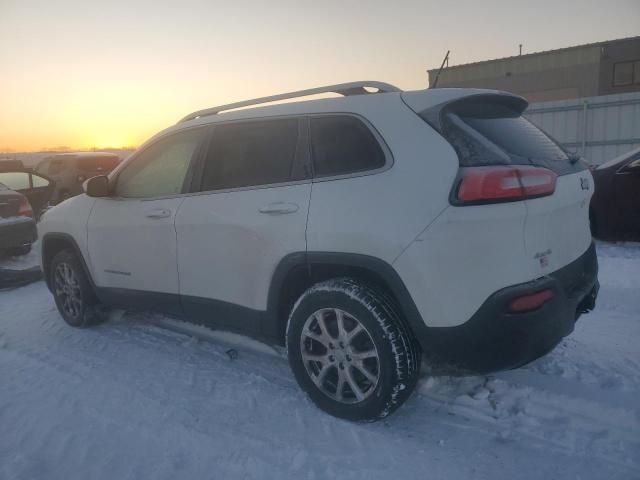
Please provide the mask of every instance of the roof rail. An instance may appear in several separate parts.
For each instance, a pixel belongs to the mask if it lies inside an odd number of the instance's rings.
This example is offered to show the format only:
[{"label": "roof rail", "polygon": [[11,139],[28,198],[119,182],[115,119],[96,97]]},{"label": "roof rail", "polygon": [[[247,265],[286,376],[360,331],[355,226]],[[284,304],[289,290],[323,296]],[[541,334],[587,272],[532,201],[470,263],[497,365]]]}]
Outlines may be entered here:
[{"label": "roof rail", "polygon": [[[379,93],[400,92],[400,89],[392,85],[383,82],[373,81],[358,81],[353,82],[314,88],[275,95],[237,102],[201,110],[191,113],[179,121],[179,123],[199,118],[205,116],[214,115],[224,111],[287,99],[307,96],[325,93],[336,93],[345,96],[357,95],[373,93]],[[370,92],[364,87],[377,88],[379,92]]]}]

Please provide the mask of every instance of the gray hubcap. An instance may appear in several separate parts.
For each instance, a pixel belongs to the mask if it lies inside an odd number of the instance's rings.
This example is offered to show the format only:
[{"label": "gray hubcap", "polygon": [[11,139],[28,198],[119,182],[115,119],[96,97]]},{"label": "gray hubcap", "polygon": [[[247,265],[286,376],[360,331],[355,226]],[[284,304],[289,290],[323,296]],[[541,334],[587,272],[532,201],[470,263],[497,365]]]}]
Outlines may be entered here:
[{"label": "gray hubcap", "polygon": [[316,311],[305,322],[301,337],[301,354],[307,373],[316,386],[325,394],[336,401],[347,404],[359,403],[369,397],[377,386],[380,375],[379,355],[369,332],[355,317],[340,309],[329,308]]},{"label": "gray hubcap", "polygon": [[78,280],[72,267],[66,263],[58,264],[54,273],[54,288],[56,296],[59,298],[62,308],[67,315],[74,318],[78,318],[82,310],[82,296]]}]

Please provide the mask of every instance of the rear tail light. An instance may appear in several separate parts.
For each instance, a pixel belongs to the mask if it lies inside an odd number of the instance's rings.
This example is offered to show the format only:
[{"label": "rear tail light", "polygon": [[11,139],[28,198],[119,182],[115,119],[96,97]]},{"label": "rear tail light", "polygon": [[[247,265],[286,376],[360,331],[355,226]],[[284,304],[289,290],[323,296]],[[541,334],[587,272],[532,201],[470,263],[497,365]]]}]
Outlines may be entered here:
[{"label": "rear tail light", "polygon": [[554,194],[557,176],[554,172],[545,168],[528,166],[483,166],[481,167],[470,167],[461,169],[459,178],[452,203],[456,205],[494,203],[515,201],[544,196]]},{"label": "rear tail light", "polygon": [[522,296],[515,299],[509,304],[509,311],[512,313],[522,313],[536,310],[544,305],[548,301],[554,297],[554,293],[551,289],[547,289],[535,293]]},{"label": "rear tail light", "polygon": [[27,198],[23,197],[20,204],[18,212],[18,216],[33,217],[33,211],[31,206]]}]

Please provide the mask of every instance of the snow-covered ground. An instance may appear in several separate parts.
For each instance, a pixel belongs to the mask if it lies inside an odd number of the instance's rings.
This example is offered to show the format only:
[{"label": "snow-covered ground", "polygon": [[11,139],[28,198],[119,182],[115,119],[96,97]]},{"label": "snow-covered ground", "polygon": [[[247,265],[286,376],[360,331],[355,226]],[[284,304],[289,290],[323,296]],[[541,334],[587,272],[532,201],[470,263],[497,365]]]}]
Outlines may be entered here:
[{"label": "snow-covered ground", "polygon": [[640,245],[599,245],[601,292],[596,311],[581,318],[574,332],[554,352],[525,368],[488,376],[460,378],[422,378],[415,395],[394,415],[381,423],[358,425],[335,419],[317,410],[294,383],[282,351],[229,334],[214,333],[153,315],[115,313],[110,322],[89,330],[74,330],[63,323],[43,282],[0,293],[0,479],[88,479],[321,478],[538,479],[640,479]]},{"label": "snow-covered ground", "polygon": [[40,262],[39,253],[40,244],[38,240],[32,244],[31,251],[25,255],[9,257],[0,257],[0,270],[24,270],[38,266]]}]

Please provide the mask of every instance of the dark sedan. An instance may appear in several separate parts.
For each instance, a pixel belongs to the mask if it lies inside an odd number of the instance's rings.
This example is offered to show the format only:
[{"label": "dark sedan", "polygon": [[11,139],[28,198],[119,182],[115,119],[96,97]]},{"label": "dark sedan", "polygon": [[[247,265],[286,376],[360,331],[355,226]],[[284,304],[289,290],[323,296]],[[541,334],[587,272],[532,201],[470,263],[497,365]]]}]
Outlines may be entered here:
[{"label": "dark sedan", "polygon": [[23,195],[10,189],[5,185],[0,183],[0,254],[11,255],[9,256],[27,254],[31,250],[31,245],[37,238],[36,226],[33,217],[33,210],[27,198]]},{"label": "dark sedan", "polygon": [[640,241],[640,147],[595,168],[592,172],[595,184],[595,192],[590,205],[590,215],[593,235],[597,238],[608,240]]}]

